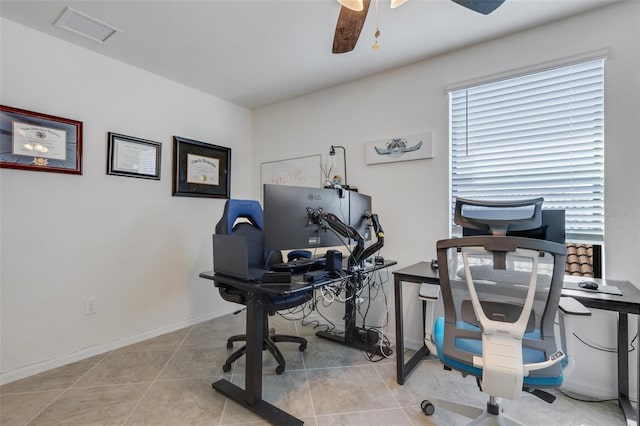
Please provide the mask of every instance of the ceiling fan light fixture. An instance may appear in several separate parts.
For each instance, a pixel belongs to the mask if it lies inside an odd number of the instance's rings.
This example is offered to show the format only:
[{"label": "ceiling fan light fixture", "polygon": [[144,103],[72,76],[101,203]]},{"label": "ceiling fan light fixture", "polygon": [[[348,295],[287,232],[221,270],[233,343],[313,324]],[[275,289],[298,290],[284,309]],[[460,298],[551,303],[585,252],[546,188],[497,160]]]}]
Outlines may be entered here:
[{"label": "ceiling fan light fixture", "polygon": [[391,5],[389,6],[393,9],[394,8],[396,8],[404,4],[408,0],[391,0]]},{"label": "ceiling fan light fixture", "polygon": [[363,4],[363,0],[337,0],[341,5],[351,10],[356,11],[362,11],[364,7]]}]

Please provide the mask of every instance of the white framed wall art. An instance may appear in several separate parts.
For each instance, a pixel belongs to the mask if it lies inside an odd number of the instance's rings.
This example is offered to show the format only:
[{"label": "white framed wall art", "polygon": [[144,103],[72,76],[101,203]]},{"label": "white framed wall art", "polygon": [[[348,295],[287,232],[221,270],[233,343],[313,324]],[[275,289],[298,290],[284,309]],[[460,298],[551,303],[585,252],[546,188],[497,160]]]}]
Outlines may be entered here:
[{"label": "white framed wall art", "polygon": [[432,132],[423,132],[423,133],[401,136],[394,136],[365,143],[366,154],[365,152],[366,164],[373,164],[415,160],[433,158],[432,149]]}]

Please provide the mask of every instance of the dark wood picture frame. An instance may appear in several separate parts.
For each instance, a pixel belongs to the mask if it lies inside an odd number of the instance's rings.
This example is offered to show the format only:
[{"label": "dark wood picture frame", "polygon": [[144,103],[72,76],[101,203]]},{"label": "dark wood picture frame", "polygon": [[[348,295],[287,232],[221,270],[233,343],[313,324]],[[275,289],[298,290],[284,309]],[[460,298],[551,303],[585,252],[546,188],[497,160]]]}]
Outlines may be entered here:
[{"label": "dark wood picture frame", "polygon": [[174,136],[173,175],[173,196],[205,197],[214,198],[229,198],[230,190],[230,180],[231,148],[210,144],[181,137]]},{"label": "dark wood picture frame", "polygon": [[82,122],[74,120],[36,112],[0,105],[0,167],[5,168],[52,172],[82,175]]},{"label": "dark wood picture frame", "polygon": [[155,180],[160,180],[161,172],[161,157],[162,145],[161,143],[111,132],[108,132],[108,149],[107,174],[114,175]]}]

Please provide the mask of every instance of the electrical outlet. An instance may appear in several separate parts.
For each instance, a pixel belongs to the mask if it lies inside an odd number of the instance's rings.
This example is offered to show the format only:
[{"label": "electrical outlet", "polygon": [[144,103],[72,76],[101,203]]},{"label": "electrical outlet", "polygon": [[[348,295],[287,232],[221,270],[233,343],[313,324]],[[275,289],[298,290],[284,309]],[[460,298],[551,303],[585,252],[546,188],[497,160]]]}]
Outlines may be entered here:
[{"label": "electrical outlet", "polygon": [[94,314],[98,312],[97,305],[97,299],[95,298],[86,298],[85,301],[85,315],[89,315]]}]

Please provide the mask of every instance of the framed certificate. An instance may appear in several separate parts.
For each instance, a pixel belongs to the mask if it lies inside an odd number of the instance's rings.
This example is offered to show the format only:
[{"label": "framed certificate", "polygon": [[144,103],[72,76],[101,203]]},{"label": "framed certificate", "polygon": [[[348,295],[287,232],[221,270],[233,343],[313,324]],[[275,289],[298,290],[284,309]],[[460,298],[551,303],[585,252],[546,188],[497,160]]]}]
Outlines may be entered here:
[{"label": "framed certificate", "polygon": [[148,179],[160,180],[161,150],[161,143],[110,132],[108,134],[108,151],[107,174]]},{"label": "framed certificate", "polygon": [[0,105],[0,167],[7,168],[75,174],[82,174],[82,122],[78,121],[6,106]]},{"label": "framed certificate", "polygon": [[223,198],[229,198],[230,190],[230,174],[231,152],[230,148],[209,144],[185,138],[174,136],[173,179],[173,196],[180,196]]}]

